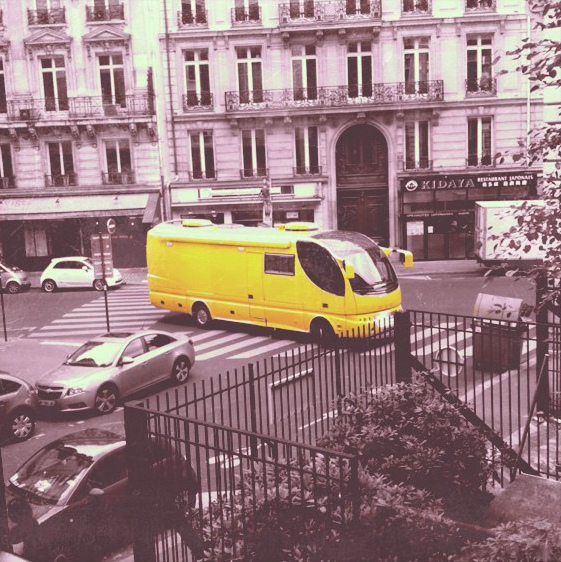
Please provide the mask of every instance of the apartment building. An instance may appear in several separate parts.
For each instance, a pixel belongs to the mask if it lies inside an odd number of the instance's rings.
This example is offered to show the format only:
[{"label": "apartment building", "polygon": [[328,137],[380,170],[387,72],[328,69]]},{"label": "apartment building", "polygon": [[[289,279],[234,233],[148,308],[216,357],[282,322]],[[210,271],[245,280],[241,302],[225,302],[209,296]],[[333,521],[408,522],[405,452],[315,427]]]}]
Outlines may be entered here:
[{"label": "apartment building", "polygon": [[161,174],[151,72],[154,49],[149,37],[156,36],[151,10],[158,2],[126,0],[0,0],[1,16],[0,34],[0,252],[6,260],[30,270],[42,269],[53,256],[90,255],[90,235],[100,230],[105,233],[107,219],[114,218],[117,225],[113,240],[115,266],[144,266],[146,231],[158,217]]},{"label": "apartment building", "polygon": [[417,259],[461,259],[473,256],[474,201],[533,197],[540,171],[521,167],[511,156],[495,159],[496,153],[515,153],[533,125],[541,120],[542,106],[540,92],[530,95],[528,84],[505,53],[533,31],[532,14],[524,0],[160,0],[160,62],[156,82],[166,141],[162,146],[168,180],[165,205],[169,217],[204,217],[220,223],[258,224],[262,218],[262,186],[270,185],[275,222],[312,220],[327,228],[358,230],[382,242],[412,249]]}]

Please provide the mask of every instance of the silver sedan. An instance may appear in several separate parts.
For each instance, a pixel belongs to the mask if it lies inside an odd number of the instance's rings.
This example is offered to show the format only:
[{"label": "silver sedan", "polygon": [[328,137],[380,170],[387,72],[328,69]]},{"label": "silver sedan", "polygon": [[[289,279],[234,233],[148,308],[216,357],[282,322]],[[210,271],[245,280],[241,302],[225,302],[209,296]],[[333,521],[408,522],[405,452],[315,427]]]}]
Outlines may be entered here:
[{"label": "silver sedan", "polygon": [[76,411],[93,409],[102,414],[108,414],[116,408],[119,399],[167,379],[171,379],[178,384],[186,383],[195,360],[195,356],[192,341],[185,336],[161,331],[149,330],[136,333],[121,332],[109,333],[90,340],[73,353],[69,355],[64,363],[40,378],[36,384],[39,406],[58,411]]}]

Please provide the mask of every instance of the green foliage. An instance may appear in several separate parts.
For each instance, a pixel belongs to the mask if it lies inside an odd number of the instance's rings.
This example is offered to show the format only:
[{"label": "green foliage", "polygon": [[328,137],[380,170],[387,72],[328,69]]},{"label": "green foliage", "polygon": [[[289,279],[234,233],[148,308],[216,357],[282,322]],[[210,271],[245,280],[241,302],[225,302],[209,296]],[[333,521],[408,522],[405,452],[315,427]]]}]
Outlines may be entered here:
[{"label": "green foliage", "polygon": [[534,521],[512,522],[504,524],[496,528],[494,537],[489,538],[483,542],[467,545],[458,556],[454,558],[457,562],[558,562],[561,558],[561,527],[544,520],[536,520]]}]

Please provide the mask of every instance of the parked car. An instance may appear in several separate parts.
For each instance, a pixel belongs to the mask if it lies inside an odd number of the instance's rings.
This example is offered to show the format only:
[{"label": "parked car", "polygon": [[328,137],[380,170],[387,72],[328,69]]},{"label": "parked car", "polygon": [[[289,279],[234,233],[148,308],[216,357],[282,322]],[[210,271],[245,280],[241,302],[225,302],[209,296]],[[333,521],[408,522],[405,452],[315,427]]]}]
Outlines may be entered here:
[{"label": "parked car", "polygon": [[24,441],[30,438],[34,432],[35,428],[37,405],[37,394],[33,385],[17,377],[11,375],[3,371],[0,371],[0,424],[2,432],[9,440],[14,440],[19,442]]},{"label": "parked car", "polygon": [[[87,257],[64,257],[52,259],[50,263],[41,275],[40,282],[41,286],[45,292],[53,292],[58,288],[69,288],[92,287],[99,292],[104,289],[104,285],[103,280],[94,278],[94,269],[92,260]],[[107,277],[106,282],[108,287],[121,286],[124,282],[121,273],[115,268],[111,277]]]},{"label": "parked car", "polygon": [[7,293],[16,294],[25,289],[30,289],[31,283],[27,273],[19,268],[20,267],[13,266],[2,260],[0,260],[0,277],[2,282],[2,286]]},{"label": "parked car", "polygon": [[75,411],[93,409],[102,414],[107,414],[113,411],[121,398],[169,378],[178,383],[186,383],[195,360],[195,355],[192,341],[185,336],[161,331],[148,330],[139,333],[121,332],[104,334],[87,342],[67,357],[64,363],[43,376],[36,383],[39,401],[39,405],[60,411]]},{"label": "parked car", "polygon": [[[96,428],[90,428],[61,437],[45,446],[28,459],[6,483],[6,495],[12,544],[24,544],[23,555],[35,561],[74,562],[95,558],[114,547],[131,541],[132,522],[132,510],[135,506],[130,503],[126,457],[126,442],[124,437],[112,432]],[[153,465],[155,499],[147,518],[157,509],[168,508],[164,503],[186,494],[192,501],[189,505],[194,506],[200,486],[196,472],[167,440],[152,439],[150,443],[150,455]]]}]

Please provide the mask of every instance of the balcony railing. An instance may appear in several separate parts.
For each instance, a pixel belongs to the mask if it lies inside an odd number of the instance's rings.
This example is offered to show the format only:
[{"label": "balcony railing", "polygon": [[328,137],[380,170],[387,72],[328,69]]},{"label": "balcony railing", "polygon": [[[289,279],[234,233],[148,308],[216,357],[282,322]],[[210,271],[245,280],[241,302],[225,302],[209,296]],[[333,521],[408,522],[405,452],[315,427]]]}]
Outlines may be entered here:
[{"label": "balcony railing", "polygon": [[59,174],[49,175],[45,174],[45,187],[60,187],[77,186],[77,179],[76,174],[72,172],[67,174]]},{"label": "balcony railing", "polygon": [[249,169],[245,168],[240,170],[240,176],[242,179],[256,177],[268,177],[268,168],[259,167],[255,169]]},{"label": "balcony railing", "polygon": [[111,4],[108,6],[86,6],[86,21],[89,22],[103,21],[124,20],[124,8],[123,4]]},{"label": "balcony railing", "polygon": [[406,159],[402,160],[402,170],[428,170],[432,169],[432,160],[424,158],[418,160],[410,159]]},{"label": "balcony railing", "polygon": [[465,8],[467,13],[476,12],[481,12],[479,11],[488,12],[492,12],[496,11],[496,0],[466,0]]},{"label": "balcony railing", "polygon": [[478,79],[467,79],[465,82],[467,95],[471,96],[486,95],[495,95],[497,90],[496,89],[496,78],[483,77]]},{"label": "balcony railing", "polygon": [[194,92],[182,95],[183,109],[184,112],[188,112],[202,110],[212,110],[214,106],[213,99],[213,94],[210,92],[202,92],[198,94]]},{"label": "balcony railing", "polygon": [[321,175],[322,171],[321,166],[315,165],[313,166],[297,166],[293,167],[293,174],[296,176],[308,176]]},{"label": "balcony railing", "polygon": [[342,22],[347,20],[352,21],[366,19],[381,19],[381,0],[306,0],[301,4],[297,2],[279,4],[279,18],[280,26],[292,24],[315,22]]},{"label": "balcony railing", "polygon": [[6,176],[4,177],[0,177],[0,189],[11,189],[16,188],[16,180],[15,176]]},{"label": "balcony railing", "polygon": [[466,165],[469,167],[490,167],[495,166],[496,162],[495,156],[490,154],[484,154],[480,156],[475,154],[473,154],[468,156],[466,160]]},{"label": "balcony railing", "polygon": [[40,110],[39,100],[29,99],[21,99],[19,100],[8,100],[7,105],[7,119],[13,121],[24,121],[26,122],[39,120]]},{"label": "balcony railing", "polygon": [[302,96],[302,89],[262,90],[235,92],[225,92],[226,111],[246,111],[267,109],[349,107],[355,106],[388,104],[412,101],[443,101],[443,80],[437,80],[424,82],[373,84],[369,87],[362,86],[361,92],[356,86],[319,87],[313,89],[314,95],[310,96],[310,89],[307,90],[307,96]]},{"label": "balcony railing", "polygon": [[204,171],[200,170],[188,171],[190,181],[191,180],[193,181],[216,180],[216,170],[206,170]]},{"label": "balcony railing", "polygon": [[431,0],[402,0],[402,13],[405,15],[427,15],[432,13]]},{"label": "balcony railing", "polygon": [[184,9],[179,11],[178,12],[178,27],[206,27],[208,24],[208,15],[207,10],[201,9],[198,5],[194,14],[190,6],[191,5],[184,5]]},{"label": "balcony railing", "polygon": [[135,178],[135,172],[131,170],[127,171],[118,171],[102,172],[102,185],[131,185],[136,183]]},{"label": "balcony railing", "polygon": [[261,8],[260,6],[252,5],[247,8],[243,7],[235,7],[231,9],[231,19],[232,25],[249,25],[260,24],[262,23]]},{"label": "balcony railing", "polygon": [[29,25],[42,25],[65,24],[66,22],[65,8],[54,8],[50,9],[39,9],[35,10],[29,9],[27,11]]}]

